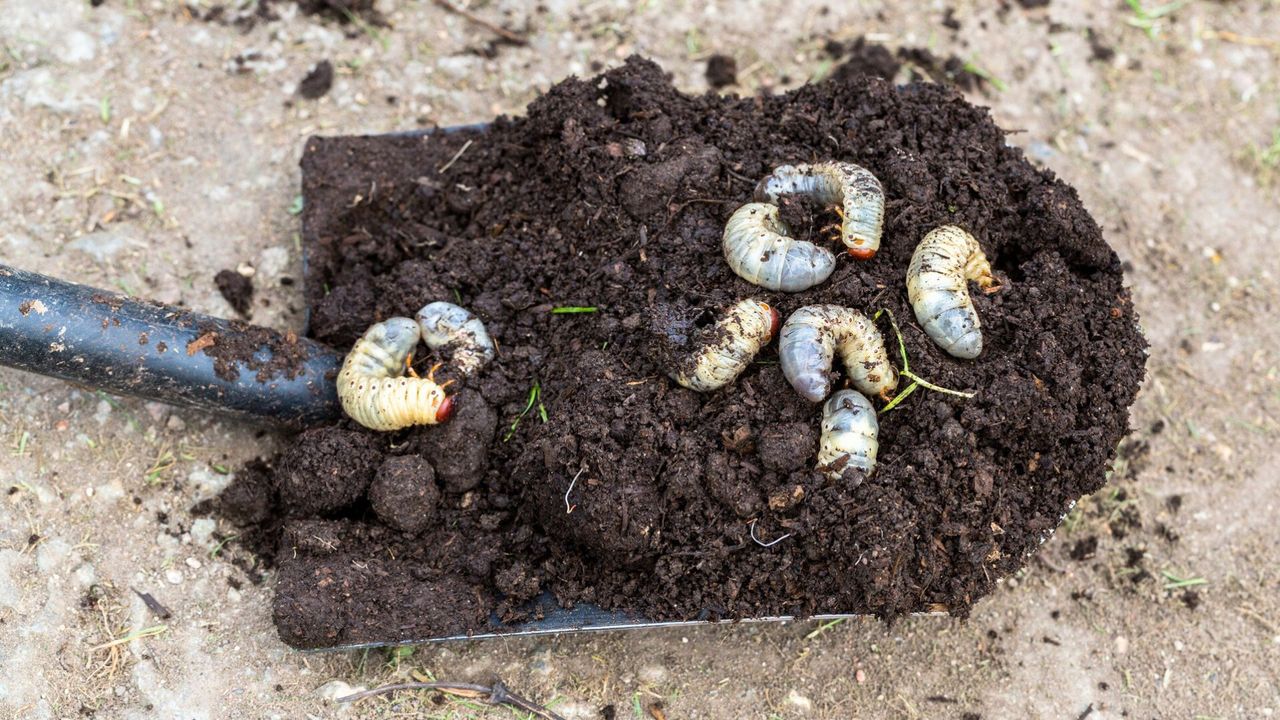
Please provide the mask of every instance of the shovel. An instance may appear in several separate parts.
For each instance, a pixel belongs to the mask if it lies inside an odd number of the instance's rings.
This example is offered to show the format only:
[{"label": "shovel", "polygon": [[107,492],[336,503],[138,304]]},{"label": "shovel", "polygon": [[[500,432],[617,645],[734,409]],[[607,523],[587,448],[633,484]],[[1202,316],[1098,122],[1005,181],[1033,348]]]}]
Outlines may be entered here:
[{"label": "shovel", "polygon": [[[0,364],[60,379],[93,389],[193,408],[283,430],[297,430],[334,421],[342,415],[333,380],[344,355],[320,343],[257,326],[214,317],[61,280],[0,264]],[[655,622],[633,614],[604,610],[586,603],[564,610],[549,594],[535,600],[529,615],[540,619],[514,624],[495,623],[495,631],[477,634],[379,642],[329,648],[325,651],[505,636],[711,624],[710,620]],[[259,381],[259,369],[270,362],[280,347],[289,347],[291,355],[302,359],[291,368],[292,377],[277,375]],[[227,361],[221,368],[206,351],[220,342],[232,345],[259,344],[252,358]],[[811,619],[834,620],[854,615],[819,615]],[[749,621],[784,621],[791,617],[763,617]]]},{"label": "shovel", "polygon": [[[0,264],[0,364],[68,381],[85,387],[193,408],[291,432],[334,421],[342,416],[334,382],[343,354],[315,341],[244,323],[217,318],[44,276]],[[587,603],[564,609],[547,593],[531,602],[528,615],[539,619],[503,624],[495,615],[489,632],[415,639],[391,638],[383,641],[324,648],[321,652],[457,640],[609,630],[706,625],[715,623],[787,621],[797,619],[786,615],[733,620],[653,621],[632,613],[605,610]],[[224,360],[220,368],[207,350],[220,343],[234,347],[256,342],[258,351],[249,359]],[[297,361],[286,376],[258,377],[261,366],[269,364],[284,342]],[[392,134],[399,136],[485,131],[487,123]],[[859,617],[855,614],[823,614],[805,619],[825,621]],[[916,614],[947,615],[943,611]]]}]

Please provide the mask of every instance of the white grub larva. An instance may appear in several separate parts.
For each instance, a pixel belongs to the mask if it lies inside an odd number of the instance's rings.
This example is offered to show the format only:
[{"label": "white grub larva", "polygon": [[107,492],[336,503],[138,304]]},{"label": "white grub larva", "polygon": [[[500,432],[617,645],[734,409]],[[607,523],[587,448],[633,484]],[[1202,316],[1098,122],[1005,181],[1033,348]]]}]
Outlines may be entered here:
[{"label": "white grub larva", "polygon": [[779,348],[780,363],[783,374],[797,392],[812,402],[820,402],[830,391],[830,373],[834,356],[837,350],[853,385],[864,393],[886,397],[897,387],[897,372],[888,359],[882,335],[870,320],[854,309],[833,305],[804,306],[790,315],[782,329]]},{"label": "white grub larva", "polygon": [[436,383],[431,376],[425,378],[404,376],[420,337],[419,325],[410,318],[394,317],[371,326],[347,355],[338,376],[337,393],[344,411],[361,425],[373,430],[388,431],[416,425],[442,423],[453,413],[453,398],[445,395],[444,386]]},{"label": "white grub larva", "polygon": [[978,242],[971,234],[956,226],[946,225],[935,229],[927,234],[915,249],[906,278],[909,299],[917,319],[926,334],[948,353],[962,359],[974,359],[981,353],[983,344],[980,321],[969,294],[967,281],[974,279],[985,292],[993,292],[999,289],[991,272],[991,267]]},{"label": "white grub larva", "polygon": [[734,381],[776,333],[780,319],[778,313],[766,303],[754,300],[743,300],[732,307],[704,334],[705,342],[689,357],[685,358],[670,376],[679,384],[694,391],[707,392],[720,388]]},{"label": "white grub larva", "polygon": [[842,390],[837,392],[824,404],[818,460],[818,470],[826,472],[831,479],[840,479],[847,468],[856,468],[869,475],[875,467],[878,444],[878,424],[876,411],[865,396],[855,390]]},{"label": "white grub larva", "polygon": [[447,348],[453,348],[452,363],[464,377],[479,370],[493,358],[496,352],[495,345],[481,320],[469,311],[455,304],[441,301],[428,304],[419,310],[416,317],[425,344],[435,352]]},{"label": "white grub larva", "polygon": [[836,265],[835,255],[828,250],[790,236],[790,231],[782,220],[777,205],[756,202],[744,205],[735,212],[726,224],[723,237],[723,250],[727,263],[736,274],[747,281],[770,290],[789,292],[800,292],[821,283],[830,276]]},{"label": "white grub larva", "polygon": [[841,217],[840,238],[851,256],[859,260],[868,260],[876,254],[880,246],[885,208],[885,196],[881,183],[870,171],[854,163],[842,162],[825,162],[815,164],[783,165],[776,168],[758,184],[755,190],[755,200],[777,204],[780,197],[788,195],[807,195],[823,205],[833,206]]}]

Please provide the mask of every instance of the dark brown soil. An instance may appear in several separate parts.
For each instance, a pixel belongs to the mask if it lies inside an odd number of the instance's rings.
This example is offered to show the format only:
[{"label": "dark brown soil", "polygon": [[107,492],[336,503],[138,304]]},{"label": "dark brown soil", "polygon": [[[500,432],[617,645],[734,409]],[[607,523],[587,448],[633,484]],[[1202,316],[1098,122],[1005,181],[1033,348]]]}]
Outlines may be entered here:
[{"label": "dark brown soil", "polygon": [[833,70],[832,81],[841,82],[863,76],[870,76],[893,80],[904,66],[908,69],[907,76],[911,81],[928,81],[950,84],[965,90],[975,90],[987,81],[981,76],[974,73],[962,59],[954,55],[943,58],[922,47],[900,47],[893,54],[885,46],[868,42],[862,36],[846,44],[830,40],[825,47],[826,52],[834,57],[843,59],[842,63]]},{"label": "dark brown soil", "polygon": [[[1144,369],[1145,347],[1117,258],[1071,188],[1027,162],[986,114],[945,86],[900,86],[850,72],[778,97],[682,96],[655,65],[636,58],[596,79],[564,81],[530,106],[527,119],[498,121],[488,132],[310,140],[303,159],[308,283],[313,335],[342,347],[376,319],[411,314],[428,301],[449,298],[477,311],[500,346],[497,359],[459,389],[457,416],[443,426],[376,435],[347,422],[298,435],[285,455],[248,473],[233,512],[268,526],[284,517],[275,618],[284,641],[305,648],[494,630],[494,620],[525,620],[524,602],[549,589],[564,605],[589,602],[658,620],[861,612],[888,616],[934,608],[960,614],[1024,562],[1075,499],[1102,486]],[[940,385],[977,392],[973,400],[921,390],[880,419],[879,469],[862,483],[832,482],[813,470],[820,412],[786,385],[771,347],[728,389],[700,396],[667,380],[673,347],[684,353],[722,308],[744,297],[759,297],[786,314],[814,302],[892,311],[901,325],[912,369]],[[877,173],[889,196],[883,245],[874,260],[858,263],[844,256],[826,284],[794,296],[765,292],[733,276],[720,254],[722,225],[762,176],[779,163],[830,158],[857,161]],[[977,361],[952,360],[920,332],[907,301],[903,277],[914,246],[927,231],[945,222],[963,225],[979,237],[1005,288],[976,300],[987,348]],[[818,228],[835,217],[821,212],[796,233],[823,243]],[[432,522],[418,524],[389,505],[416,503]],[[284,504],[265,514],[243,505],[278,497]],[[594,306],[595,313],[555,314],[557,306]]]},{"label": "dark brown soil", "polygon": [[880,44],[867,42],[864,37],[859,37],[846,44],[833,40],[828,42],[824,50],[833,57],[843,61],[833,71],[831,79],[839,84],[856,78],[867,76],[893,80],[901,65],[888,48]]},{"label": "dark brown soil", "polygon": [[705,77],[710,87],[714,89],[720,89],[735,84],[737,80],[737,63],[734,57],[721,54],[713,54],[707,61]]},{"label": "dark brown soil", "polygon": [[233,270],[225,269],[218,272],[214,278],[215,284],[223,297],[237,313],[246,318],[250,317],[252,308],[253,284],[251,279]]},{"label": "dark brown soil", "polygon": [[280,333],[270,329],[233,320],[227,321],[233,333],[220,332],[218,325],[211,323],[196,325],[201,334],[187,349],[188,354],[201,352],[213,358],[215,375],[228,382],[237,382],[241,366],[253,371],[256,382],[267,383],[276,378],[293,379],[303,372],[308,355],[307,348],[293,332]]},{"label": "dark brown soil", "polygon": [[317,99],[328,93],[332,86],[334,79],[334,69],[332,63],[327,60],[322,60],[314,66],[300,82],[298,86],[298,94],[307,99]]}]

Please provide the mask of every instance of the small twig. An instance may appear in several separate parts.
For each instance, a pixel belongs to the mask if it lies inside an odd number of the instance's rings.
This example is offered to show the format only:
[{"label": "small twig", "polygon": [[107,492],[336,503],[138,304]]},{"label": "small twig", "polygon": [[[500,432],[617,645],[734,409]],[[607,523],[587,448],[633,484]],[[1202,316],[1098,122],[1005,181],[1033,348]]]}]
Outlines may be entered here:
[{"label": "small twig", "polygon": [[1267,38],[1241,35],[1231,31],[1215,30],[1205,30],[1201,32],[1201,39],[1214,39],[1226,42],[1258,47],[1266,47],[1274,49],[1280,49],[1280,39],[1271,39]]},{"label": "small twig", "polygon": [[497,25],[478,16],[465,9],[454,4],[448,0],[433,0],[436,5],[448,11],[459,15],[471,22],[491,31],[510,43],[523,46],[528,44],[528,39],[524,36],[501,26]]},{"label": "small twig", "polygon": [[90,648],[90,652],[94,652],[129,643],[143,638],[156,636],[161,634],[168,630],[167,625],[157,625],[131,633],[123,637],[94,646]]},{"label": "small twig", "polygon": [[887,412],[893,409],[898,405],[918,387],[924,387],[934,391],[966,398],[973,398],[977,394],[945,388],[932,383],[911,372],[904,339],[892,311],[887,308],[883,308],[872,317],[873,322],[879,319],[882,314],[887,314],[897,340],[903,367],[899,374],[913,381],[908,387],[893,398],[880,412]]},{"label": "small twig", "polygon": [[1068,570],[1055,562],[1048,557],[1048,550],[1041,549],[1043,550],[1035,555],[1036,559],[1043,565],[1052,570],[1061,574],[1066,574]]},{"label": "small twig", "polygon": [[452,167],[456,162],[474,142],[472,140],[468,139],[446,164],[440,167],[437,172],[438,174],[442,174]]},{"label": "small twig", "polygon": [[806,641],[814,639],[824,633],[831,628],[844,622],[846,618],[838,618],[821,623],[818,628],[817,628],[805,635],[803,639]]},{"label": "small twig", "polygon": [[463,683],[433,682],[414,682],[388,685],[338,698],[337,703],[353,702],[366,698],[399,690],[435,690],[440,692],[481,701],[489,705],[507,705],[531,714],[544,720],[565,720],[561,716],[543,706],[539,705],[509,691],[501,681],[495,681],[492,686]]},{"label": "small twig", "polygon": [[575,486],[578,479],[585,470],[583,466],[573,478],[564,496],[564,501],[566,508],[566,514],[571,514],[577,506],[576,504],[571,505],[569,502],[569,496]]},{"label": "small twig", "polygon": [[885,413],[893,409],[914,392],[919,386],[919,382],[914,382],[895,396],[880,412]]},{"label": "small twig", "polygon": [[762,547],[767,548],[777,544],[790,537],[793,533],[787,533],[770,542],[766,543],[760,540],[755,533],[755,527],[757,520],[754,519],[749,522],[750,538]]},{"label": "small twig", "polygon": [[503,442],[507,442],[513,437],[520,422],[534,406],[535,403],[539,404],[540,410],[540,415],[543,415],[543,422],[546,422],[545,413],[545,408],[541,407],[540,398],[541,390],[539,382],[535,379],[533,386],[531,389],[526,406],[513,422],[509,430],[503,439]]},{"label": "small twig", "polygon": [[731,204],[736,202],[732,200],[712,198],[694,198],[682,203],[673,210],[664,228],[669,227],[682,212],[691,205],[698,204],[718,204],[722,205]]},{"label": "small twig", "polygon": [[900,374],[914,381],[914,383],[931,390],[938,392],[966,398],[971,398],[975,397],[976,393],[955,390],[939,386],[928,381],[909,371],[904,371]]},{"label": "small twig", "polygon": [[1247,606],[1241,606],[1239,609],[1240,612],[1256,621],[1273,634],[1280,634],[1280,628],[1258,612]]}]

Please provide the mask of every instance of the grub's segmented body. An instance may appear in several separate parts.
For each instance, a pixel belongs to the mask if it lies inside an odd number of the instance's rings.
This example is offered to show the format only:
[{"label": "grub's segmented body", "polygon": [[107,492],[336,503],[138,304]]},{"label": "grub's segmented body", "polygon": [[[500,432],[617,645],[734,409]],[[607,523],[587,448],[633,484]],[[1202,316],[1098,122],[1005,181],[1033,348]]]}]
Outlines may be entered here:
[{"label": "grub's segmented body", "polygon": [[780,340],[779,353],[783,374],[797,392],[812,402],[820,402],[830,391],[830,373],[834,356],[838,351],[850,380],[856,388],[868,394],[886,397],[897,387],[897,371],[888,360],[882,335],[870,320],[857,310],[833,305],[815,305],[801,308],[793,313],[783,326]]},{"label": "grub's segmented body", "polygon": [[469,311],[457,305],[442,301],[428,304],[418,311],[416,318],[425,344],[435,352],[445,348],[453,348],[452,363],[462,375],[467,376],[479,370],[493,358],[496,352],[495,345],[481,320]]},{"label": "grub's segmented body", "polygon": [[778,312],[765,303],[754,300],[744,300],[731,307],[721,319],[704,335],[705,341],[693,355],[685,359],[671,375],[681,386],[700,392],[708,392],[732,383],[752,361],[761,348],[768,344],[777,329],[779,319]]},{"label": "grub's segmented body", "polygon": [[909,299],[919,323],[929,337],[948,353],[962,359],[974,359],[981,353],[983,344],[980,321],[969,294],[967,280],[975,280],[986,292],[998,289],[989,264],[978,242],[971,234],[956,226],[949,225],[937,228],[926,235],[915,249],[906,278]]},{"label": "grub's segmented body", "polygon": [[814,164],[783,165],[776,168],[756,186],[755,200],[776,204],[781,197],[787,195],[808,195],[821,204],[837,206],[843,218],[840,236],[850,255],[859,260],[871,259],[879,249],[882,233],[885,208],[885,198],[882,185],[870,171],[854,163],[840,162],[826,162]]},{"label": "grub's segmented body", "polygon": [[747,281],[770,290],[789,292],[803,291],[826,280],[834,270],[836,263],[834,254],[828,250],[790,236],[790,231],[780,217],[778,206],[767,203],[758,202],[745,204],[733,214],[726,225],[723,237],[723,250],[726,260],[733,271]]},{"label": "grub's segmented body", "polygon": [[839,479],[848,467],[858,468],[868,475],[874,470],[878,445],[878,424],[876,411],[865,396],[855,390],[843,390],[835,393],[824,405],[818,459],[818,470],[826,472],[832,479]]},{"label": "grub's segmented body", "polygon": [[374,430],[389,431],[414,425],[443,423],[452,414],[453,400],[445,395],[444,389],[431,378],[405,377],[404,373],[420,338],[419,325],[412,319],[397,316],[371,326],[347,355],[338,376],[337,391],[343,410],[361,425]]}]

